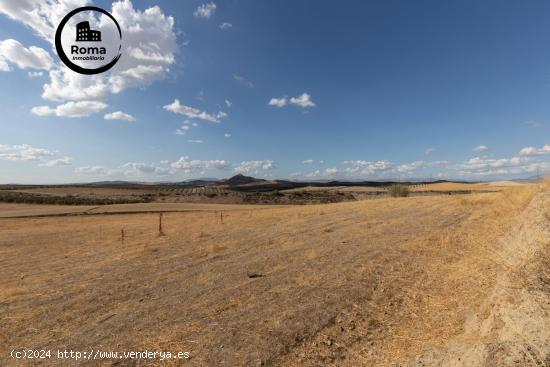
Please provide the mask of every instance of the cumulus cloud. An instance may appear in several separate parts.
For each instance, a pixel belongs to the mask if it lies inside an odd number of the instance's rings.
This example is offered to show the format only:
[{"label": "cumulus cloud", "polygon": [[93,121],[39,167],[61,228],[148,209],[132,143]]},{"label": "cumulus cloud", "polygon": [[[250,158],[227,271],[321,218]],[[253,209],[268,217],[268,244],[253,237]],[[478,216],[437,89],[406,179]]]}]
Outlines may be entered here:
[{"label": "cumulus cloud", "polygon": [[400,173],[404,173],[411,172],[427,168],[436,167],[443,167],[448,165],[450,163],[447,161],[414,161],[414,162],[397,165],[396,171]]},{"label": "cumulus cloud", "polygon": [[90,116],[92,114],[100,111],[108,107],[104,102],[90,101],[79,101],[77,102],[68,102],[64,104],[60,105],[55,108],[52,108],[48,106],[41,106],[33,107],[31,111],[34,114],[40,116],[49,116],[54,115],[60,117],[77,118]]},{"label": "cumulus cloud", "polygon": [[550,154],[550,145],[544,145],[544,146],[540,148],[532,147],[532,146],[521,149],[519,153],[520,156],[528,156],[541,155]]},{"label": "cumulus cloud", "polygon": [[212,2],[199,5],[193,14],[194,14],[194,16],[198,18],[209,19],[214,13],[217,7],[215,3]]},{"label": "cumulus cloud", "polygon": [[226,99],[224,102],[225,102],[226,107],[230,108],[232,106],[232,102]]},{"label": "cumulus cloud", "polygon": [[480,145],[475,147],[472,149],[472,151],[477,152],[482,152],[487,151],[490,149],[486,146],[484,145]]},{"label": "cumulus cloud", "polygon": [[[449,162],[445,161],[417,161],[399,164],[386,160],[371,161],[363,160],[351,160],[344,161],[342,167],[332,167],[322,170],[317,170],[307,173],[293,173],[294,177],[312,178],[333,177],[338,176],[350,178],[389,178],[397,176],[406,176],[411,177],[416,174],[419,174],[422,170],[437,167],[449,168]],[[304,160],[302,164],[311,164],[315,162],[314,160]],[[321,164],[323,161],[319,161]]]},{"label": "cumulus cloud", "polygon": [[429,148],[424,151],[425,155],[430,155],[435,152],[436,152],[436,149],[434,148]]},{"label": "cumulus cloud", "polygon": [[536,160],[532,157],[524,156],[515,156],[510,158],[488,159],[478,157],[472,158],[456,167],[461,175],[478,176],[496,176],[515,175],[527,173],[533,173],[540,169],[547,170],[550,166],[547,162]]},{"label": "cumulus cloud", "polygon": [[350,166],[345,169],[345,171],[348,175],[360,175],[367,176],[375,174],[379,172],[387,171],[393,168],[395,166],[392,162],[385,160],[374,161],[358,160],[353,160],[351,161],[344,161],[344,165]]},{"label": "cumulus cloud", "polygon": [[48,42],[52,42],[56,27],[64,16],[70,11],[78,7],[86,5],[91,1],[83,0],[59,0],[55,1],[33,0],[19,0],[15,1],[9,0],[0,0],[0,11],[12,19],[22,23],[31,29],[39,36]]},{"label": "cumulus cloud", "polygon": [[178,114],[182,114],[191,119],[200,119],[206,121],[215,123],[219,123],[221,119],[227,117],[227,113],[220,111],[215,114],[202,111],[193,107],[182,105],[178,99],[175,99],[173,103],[163,106],[165,110]]},{"label": "cumulus cloud", "polygon": [[326,168],[324,171],[325,175],[329,176],[336,175],[339,171],[338,169],[334,167],[329,167],[331,168]]},{"label": "cumulus cloud", "polygon": [[121,166],[119,170],[121,174],[128,176],[136,176],[151,175],[164,176],[172,174],[171,169],[164,167],[159,167],[154,164],[149,164],[141,162],[128,162]]},{"label": "cumulus cloud", "polygon": [[0,144],[0,160],[12,161],[16,162],[21,161],[27,161],[38,162],[38,166],[50,167],[66,166],[72,164],[72,158],[67,156],[59,157],[58,153],[59,152],[41,148],[37,148],[27,144],[13,145],[4,145]]},{"label": "cumulus cloud", "polygon": [[224,136],[225,138],[229,138],[233,135],[229,133],[225,133]]},{"label": "cumulus cloud", "polygon": [[275,168],[273,161],[269,160],[256,160],[254,161],[244,161],[234,167],[234,171],[238,173],[246,174],[255,173],[257,174],[260,170],[270,170]]},{"label": "cumulus cloud", "polygon": [[226,170],[230,168],[231,164],[224,160],[192,160],[187,156],[182,156],[176,161],[171,163],[170,166],[173,170],[177,171],[181,171],[187,174],[197,174],[195,173],[204,174],[208,170],[213,169],[222,170]]},{"label": "cumulus cloud", "polygon": [[27,144],[13,145],[4,145],[0,144],[0,159],[10,161],[44,161],[53,156],[57,153],[46,149],[33,147]]},{"label": "cumulus cloud", "polygon": [[286,97],[281,97],[283,98],[271,98],[269,102],[268,101],[268,105],[281,108],[287,105],[288,101]]},{"label": "cumulus cloud", "polygon": [[312,100],[311,102],[311,97],[308,93],[304,93],[298,97],[294,97],[290,98],[289,103],[292,104],[302,107],[302,108],[315,107],[316,105]]},{"label": "cumulus cloud", "polygon": [[[121,0],[113,2],[111,12],[120,25],[123,35],[122,57],[112,70],[107,73],[91,76],[75,73],[60,63],[49,65],[51,59],[44,55],[40,57],[41,65],[24,58],[25,66],[49,69],[49,81],[43,87],[42,98],[58,102],[79,101],[105,101],[111,93],[119,93],[128,88],[138,87],[143,88],[158,80],[163,79],[170,70],[170,66],[174,63],[177,44],[173,18],[165,15],[158,6],[153,6],[142,11],[135,9],[130,0]],[[71,10],[91,2],[83,0],[20,0],[16,1],[0,0],[0,12],[15,20],[24,24],[45,40],[53,44],[55,29],[61,19]],[[0,59],[0,70],[9,69],[9,65],[4,59]],[[27,51],[37,53],[42,54],[31,47]],[[0,54],[4,56],[3,50]]]},{"label": "cumulus cloud", "polygon": [[121,111],[117,111],[115,112],[109,113],[104,115],[104,119],[107,120],[120,120],[122,121],[133,122],[137,120],[131,115]]},{"label": "cumulus cloud", "polygon": [[11,70],[8,64],[13,64],[22,69],[28,69],[26,68],[47,70],[51,69],[54,64],[53,60],[47,51],[39,47],[33,46],[26,48],[19,42],[13,39],[8,39],[0,42],[0,70],[7,71]]},{"label": "cumulus cloud", "polygon": [[189,143],[191,143],[201,144],[205,141],[201,140],[188,140]]},{"label": "cumulus cloud", "polygon": [[72,164],[72,158],[68,157],[63,157],[57,159],[49,160],[39,164],[39,166],[48,167],[68,166]]},{"label": "cumulus cloud", "polygon": [[104,167],[102,166],[96,165],[94,166],[86,166],[78,167],[74,170],[77,174],[90,175],[104,175],[108,174],[108,170]]},{"label": "cumulus cloud", "polygon": [[228,22],[224,22],[219,25],[219,28],[223,30],[228,29],[233,27],[234,26],[230,23]]},{"label": "cumulus cloud", "polygon": [[307,93],[303,93],[303,94],[297,97],[293,97],[289,99],[287,97],[275,98],[271,98],[268,105],[280,108],[290,104],[305,108],[315,107],[317,105],[311,100],[311,96]]}]

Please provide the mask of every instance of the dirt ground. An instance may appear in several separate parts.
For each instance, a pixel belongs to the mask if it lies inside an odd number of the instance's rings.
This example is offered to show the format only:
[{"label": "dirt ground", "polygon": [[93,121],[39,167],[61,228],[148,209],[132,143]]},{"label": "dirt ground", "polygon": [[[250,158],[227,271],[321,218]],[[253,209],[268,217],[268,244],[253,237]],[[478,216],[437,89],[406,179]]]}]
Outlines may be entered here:
[{"label": "dirt ground", "polygon": [[233,210],[257,210],[278,207],[273,205],[259,205],[225,204],[193,203],[148,203],[126,204],[102,205],[98,206],[88,205],[56,205],[34,204],[22,204],[0,203],[0,218],[13,218],[34,217],[80,215],[119,214],[158,213],[208,211],[209,212]]},{"label": "dirt ground", "polygon": [[[254,207],[217,209],[163,214],[163,235],[159,237],[157,213],[0,219],[0,366],[42,365],[127,366],[173,365],[212,366],[543,366],[549,365],[550,219],[550,191],[546,185],[524,185],[493,193],[372,200],[322,205],[260,208]],[[191,358],[166,360],[113,359],[77,361],[52,359],[16,361],[9,356],[14,348],[122,351],[160,350],[189,352]]]}]

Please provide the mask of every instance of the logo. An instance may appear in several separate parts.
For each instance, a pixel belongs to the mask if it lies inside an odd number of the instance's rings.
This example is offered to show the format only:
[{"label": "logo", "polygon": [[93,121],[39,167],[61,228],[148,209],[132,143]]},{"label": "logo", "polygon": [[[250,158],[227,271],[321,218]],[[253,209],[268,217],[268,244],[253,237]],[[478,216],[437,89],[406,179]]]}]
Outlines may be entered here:
[{"label": "logo", "polygon": [[113,67],[121,57],[122,37],[120,26],[114,17],[103,9],[92,6],[85,6],[73,10],[64,17],[58,26],[55,37],[55,47],[62,62],[72,70],[80,74],[91,75],[102,73],[107,71]]}]

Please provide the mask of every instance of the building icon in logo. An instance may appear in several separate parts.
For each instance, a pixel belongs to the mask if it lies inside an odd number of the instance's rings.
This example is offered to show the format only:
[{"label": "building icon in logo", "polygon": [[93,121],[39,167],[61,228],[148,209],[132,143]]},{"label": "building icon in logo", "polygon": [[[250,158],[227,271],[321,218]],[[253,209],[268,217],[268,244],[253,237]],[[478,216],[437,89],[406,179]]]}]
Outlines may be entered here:
[{"label": "building icon in logo", "polygon": [[101,41],[101,32],[96,30],[92,30],[91,31],[90,26],[88,21],[84,21],[79,23],[76,25],[76,41]]}]

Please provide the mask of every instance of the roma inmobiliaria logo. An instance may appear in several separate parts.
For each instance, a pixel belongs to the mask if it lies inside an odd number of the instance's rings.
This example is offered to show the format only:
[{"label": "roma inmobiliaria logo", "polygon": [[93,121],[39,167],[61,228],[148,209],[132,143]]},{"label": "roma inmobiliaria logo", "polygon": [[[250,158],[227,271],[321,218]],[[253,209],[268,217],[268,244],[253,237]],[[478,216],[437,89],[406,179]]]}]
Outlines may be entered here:
[{"label": "roma inmobiliaria logo", "polygon": [[102,73],[107,71],[115,65],[121,57],[122,39],[122,34],[119,24],[111,14],[103,9],[92,6],[85,6],[73,10],[64,17],[58,26],[55,37],[55,44],[57,52],[62,62],[72,70],[80,74],[91,75]]}]

